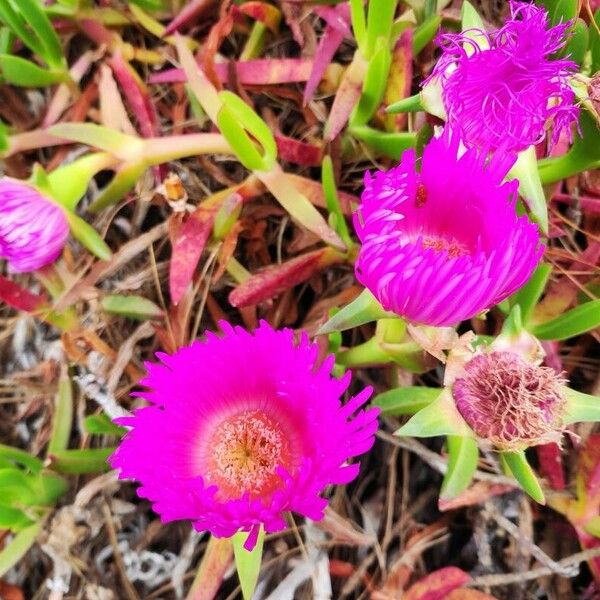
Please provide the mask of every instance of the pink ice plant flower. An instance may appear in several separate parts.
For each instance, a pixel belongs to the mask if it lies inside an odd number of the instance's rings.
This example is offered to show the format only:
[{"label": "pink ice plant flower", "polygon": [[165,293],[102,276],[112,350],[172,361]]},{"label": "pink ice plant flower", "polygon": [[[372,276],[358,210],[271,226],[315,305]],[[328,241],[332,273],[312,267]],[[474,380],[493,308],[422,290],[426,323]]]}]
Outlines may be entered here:
[{"label": "pink ice plant flower", "polygon": [[538,228],[525,216],[517,216],[515,208],[518,180],[502,182],[515,160],[514,155],[499,151],[486,163],[486,152],[461,149],[458,137],[445,130],[440,137],[432,139],[424,150],[420,172],[416,168],[416,156],[413,148],[405,152],[398,166],[386,172],[367,173],[360,206],[354,217],[355,228],[362,244],[356,264],[356,276],[373,294],[385,310],[393,312],[413,323],[436,326],[450,326],[470,318],[504,300],[527,281],[541,258],[544,248],[540,243]]},{"label": "pink ice plant flower", "polygon": [[566,58],[556,58],[556,53],[564,47],[570,23],[561,23],[551,27],[547,11],[533,3],[510,1],[510,17],[500,29],[490,33],[476,29],[457,34],[442,34],[437,38],[443,52],[432,74],[432,79],[440,78],[444,106],[450,126],[460,134],[465,145],[496,149],[508,141],[510,150],[520,151],[544,139],[547,122],[554,121],[553,144],[557,141],[563,128],[570,134],[570,125],[577,120],[578,109],[574,104],[576,95],[568,84],[578,65]]},{"label": "pink ice plant flower", "polygon": [[0,257],[8,261],[9,271],[17,273],[34,271],[54,261],[61,253],[69,234],[69,228],[64,209],[28,183],[7,177],[0,179]]},{"label": "pink ice plant flower", "polygon": [[189,518],[198,531],[208,530],[217,537],[228,537],[239,531],[249,531],[246,547],[252,549],[262,524],[267,533],[285,529],[284,512],[293,511],[315,520],[322,518],[327,501],[321,494],[329,484],[344,484],[353,480],[359,472],[359,464],[347,461],[371,449],[377,427],[378,408],[362,409],[372,390],[367,387],[343,405],[340,399],[350,384],[350,372],[338,380],[330,375],[335,359],[331,356],[318,366],[318,347],[303,333],[296,344],[291,329],[275,331],[264,321],[253,334],[222,321],[223,337],[208,332],[205,341],[197,341],[171,355],[157,354],[162,363],[147,363],[148,376],[141,382],[148,390],[138,394],[151,404],[136,410],[134,416],[121,418],[118,422],[131,428],[110,460],[112,467],[120,469],[120,477],[136,479],[142,484],[137,494],[150,500],[163,522]]}]

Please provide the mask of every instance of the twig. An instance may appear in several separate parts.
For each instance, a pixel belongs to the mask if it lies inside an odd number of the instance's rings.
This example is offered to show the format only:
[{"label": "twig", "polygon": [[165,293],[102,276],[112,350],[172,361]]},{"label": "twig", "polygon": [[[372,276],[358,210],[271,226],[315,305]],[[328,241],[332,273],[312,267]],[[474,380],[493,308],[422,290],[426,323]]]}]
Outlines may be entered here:
[{"label": "twig", "polygon": [[[545,576],[560,574],[548,567],[542,567],[524,572],[501,574],[486,575],[475,578],[468,582],[466,586],[473,587],[490,587],[503,586],[530,580],[535,580]],[[561,569],[576,565],[589,560],[600,556],[600,547],[583,551],[572,555],[557,562]],[[576,572],[572,572],[567,576],[561,575],[565,577],[574,577],[579,574],[579,567]]]}]

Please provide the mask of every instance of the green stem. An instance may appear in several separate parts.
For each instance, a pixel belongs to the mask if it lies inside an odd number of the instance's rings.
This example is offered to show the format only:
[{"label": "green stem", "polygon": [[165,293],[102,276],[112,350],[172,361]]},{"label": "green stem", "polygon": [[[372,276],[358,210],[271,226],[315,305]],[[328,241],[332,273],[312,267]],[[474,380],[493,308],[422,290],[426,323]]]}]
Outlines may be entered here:
[{"label": "green stem", "polygon": [[394,362],[391,356],[382,349],[377,339],[374,337],[369,340],[359,345],[342,352],[337,355],[337,363],[346,367],[361,367],[382,364],[388,364]]},{"label": "green stem", "polygon": [[191,156],[203,154],[234,154],[229,144],[221,134],[205,133],[199,134],[187,134],[162,138],[152,138],[144,140],[141,152],[147,164],[151,165],[163,163]]},{"label": "green stem", "polygon": [[225,573],[231,564],[233,559],[233,548],[231,538],[216,538],[211,536],[199,567],[185,600],[212,600],[216,597],[224,577]]}]

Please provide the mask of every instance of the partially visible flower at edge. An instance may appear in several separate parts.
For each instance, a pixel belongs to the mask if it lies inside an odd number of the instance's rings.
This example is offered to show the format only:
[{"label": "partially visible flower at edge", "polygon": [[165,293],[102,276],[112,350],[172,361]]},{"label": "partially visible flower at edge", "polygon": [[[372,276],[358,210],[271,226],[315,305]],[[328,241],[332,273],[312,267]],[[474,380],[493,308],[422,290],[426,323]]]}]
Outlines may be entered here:
[{"label": "partially visible flower at edge", "polygon": [[471,149],[461,154],[459,138],[446,128],[440,137],[432,139],[424,150],[420,173],[416,169],[416,155],[412,148],[403,154],[400,165],[386,172],[367,173],[360,206],[354,217],[355,228],[362,244],[356,264],[356,276],[372,293],[384,308],[416,324],[448,326],[470,318],[502,301],[526,282],[542,256],[544,248],[540,243],[538,228],[524,216],[518,217],[515,209],[518,181],[502,182],[515,160],[515,155],[498,152],[488,162],[487,153]]},{"label": "partially visible flower at edge", "polygon": [[293,330],[275,331],[264,321],[253,334],[222,321],[223,338],[209,332],[205,341],[182,348],[172,355],[158,354],[163,364],[147,363],[148,375],[141,383],[150,390],[137,394],[152,403],[117,422],[131,428],[110,460],[112,466],[121,470],[120,477],[140,481],[139,495],[150,500],[163,522],[190,519],[198,531],[208,530],[217,537],[228,537],[241,530],[249,532],[245,548],[252,549],[262,524],[267,533],[286,528],[284,512],[293,511],[313,519],[321,519],[327,500],[320,495],[329,484],[346,484],[358,475],[359,463],[347,464],[348,460],[369,450],[374,442],[379,409],[361,409],[372,393],[369,387],[342,405],[340,398],[350,383],[350,372],[340,379],[332,378],[333,355],[316,367],[318,348],[304,333],[295,345]]},{"label": "partially visible flower at edge", "polygon": [[508,143],[508,149],[518,152],[544,139],[547,123],[552,120],[554,125],[552,140],[555,144],[563,128],[570,134],[570,125],[577,120],[578,109],[575,103],[575,94],[568,83],[578,66],[567,58],[556,58],[552,56],[564,47],[570,23],[562,23],[551,27],[547,11],[530,3],[510,0],[510,17],[500,29],[490,33],[479,30],[471,30],[458,34],[439,34],[437,41],[443,51],[430,78],[424,82],[424,89],[441,84],[442,98],[449,125],[459,132],[465,144],[493,150]]},{"label": "partially visible flower at edge", "polygon": [[0,181],[0,258],[7,259],[10,272],[18,273],[34,271],[54,261],[61,253],[69,234],[69,225],[63,208],[28,183],[4,176]]}]

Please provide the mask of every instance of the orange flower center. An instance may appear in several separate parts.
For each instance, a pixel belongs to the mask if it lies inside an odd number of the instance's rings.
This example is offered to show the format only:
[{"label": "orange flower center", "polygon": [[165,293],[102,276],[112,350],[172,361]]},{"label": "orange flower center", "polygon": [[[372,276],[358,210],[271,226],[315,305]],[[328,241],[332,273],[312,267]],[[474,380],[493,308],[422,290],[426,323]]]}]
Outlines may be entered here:
[{"label": "orange flower center", "polygon": [[247,493],[254,498],[270,493],[281,484],[281,479],[276,472],[278,465],[289,469],[292,462],[291,452],[287,438],[280,424],[260,410],[248,410],[232,415],[220,424],[213,433],[208,445],[210,455],[208,461],[207,470],[204,474],[207,483],[217,485],[219,489],[217,496],[223,499],[237,499]]}]

